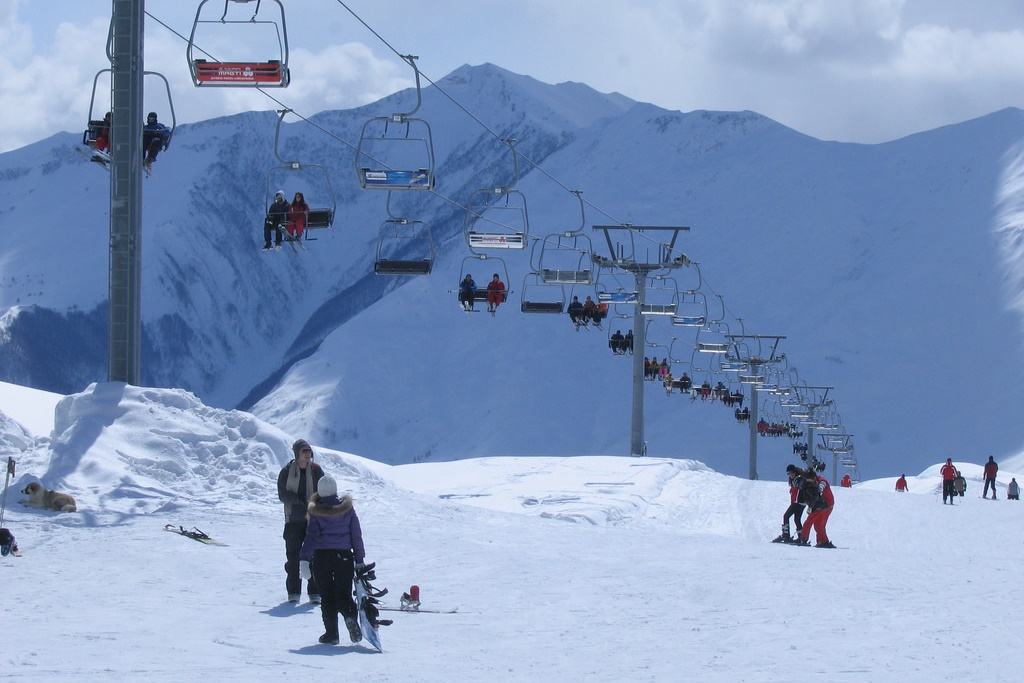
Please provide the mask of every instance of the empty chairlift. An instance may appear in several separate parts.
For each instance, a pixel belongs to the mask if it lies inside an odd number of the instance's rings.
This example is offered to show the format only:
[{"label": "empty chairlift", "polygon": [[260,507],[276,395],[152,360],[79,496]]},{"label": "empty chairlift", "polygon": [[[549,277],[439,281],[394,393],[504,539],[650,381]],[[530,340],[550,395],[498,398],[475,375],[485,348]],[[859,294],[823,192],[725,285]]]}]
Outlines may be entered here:
[{"label": "empty chairlift", "polygon": [[513,167],[513,177],[510,185],[478,189],[473,192],[468,200],[464,226],[464,234],[467,244],[472,252],[477,253],[476,249],[505,249],[520,250],[526,248],[529,238],[529,215],[525,196],[513,187],[518,180],[518,155],[514,148],[514,139],[502,140],[509,148],[512,155]]},{"label": "empty chairlift", "polygon": [[580,191],[573,191],[580,203],[581,224],[577,229],[549,235],[533,246],[537,254],[535,268],[544,282],[549,283],[576,285],[591,285],[597,280],[591,240],[583,232],[585,228],[585,209]]},{"label": "empty chairlift", "polygon": [[[223,11],[218,19],[215,11],[203,8],[212,0],[202,0],[198,7],[188,43],[186,56],[193,82],[197,87],[285,87],[289,84],[288,47],[284,8],[280,0],[224,0]],[[256,4],[252,14],[229,10],[231,3],[242,5]],[[276,4],[277,12],[259,14],[262,2]],[[268,56],[268,52],[276,42],[276,50]]]},{"label": "empty chairlift", "polygon": [[538,272],[530,272],[525,276],[521,293],[521,312],[526,313],[544,313],[559,314],[563,313],[566,301],[565,292],[563,285],[545,282]]},{"label": "empty chairlift", "polygon": [[662,315],[673,316],[677,313],[679,298],[678,288],[674,279],[667,277],[653,277],[648,279],[647,283],[638,306],[640,313],[646,315]]},{"label": "empty chairlift", "polygon": [[688,327],[702,327],[706,324],[708,319],[706,297],[700,291],[688,291],[680,293],[677,310],[672,320],[673,325]]},{"label": "empty chairlift", "polygon": [[395,275],[426,275],[431,272],[434,261],[434,246],[429,228],[420,221],[412,221],[402,218],[392,218],[383,222],[379,231],[375,268],[376,274]]},{"label": "empty chairlift", "polygon": [[434,154],[431,130],[428,121],[413,116],[420,108],[422,101],[419,70],[415,63],[416,57],[411,55],[402,57],[414,70],[416,86],[416,105],[411,111],[373,118],[367,121],[362,129],[355,156],[355,168],[360,186],[365,189],[398,190],[432,190],[434,186]]}]

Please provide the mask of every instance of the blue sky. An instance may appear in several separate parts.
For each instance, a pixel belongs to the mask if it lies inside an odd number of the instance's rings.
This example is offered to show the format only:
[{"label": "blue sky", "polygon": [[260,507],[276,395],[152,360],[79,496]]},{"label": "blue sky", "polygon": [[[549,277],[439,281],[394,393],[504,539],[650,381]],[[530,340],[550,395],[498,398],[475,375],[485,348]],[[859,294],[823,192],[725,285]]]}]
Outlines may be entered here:
[{"label": "blue sky", "polygon": [[[875,143],[971,118],[1009,106],[1024,106],[1024,4],[1010,0],[696,0],[521,0],[514,2],[451,0],[435,4],[414,0],[305,0],[286,3],[293,78],[291,88],[270,93],[303,114],[364,104],[412,83],[411,71],[380,38],[401,54],[416,54],[423,74],[435,81],[461,65],[489,62],[549,83],[576,81],[672,109],[754,110],[816,138]],[[0,135],[0,151],[19,147],[60,131],[84,131],[94,74],[106,66],[104,51],[111,4],[100,0],[0,0],[0,99],[7,123]],[[179,123],[252,109],[278,108],[266,95],[237,89],[195,90],[187,74],[184,41],[155,20],[188,36],[199,1],[147,0],[146,68],[163,73],[170,81]],[[213,15],[224,9],[219,0],[211,0],[204,11]],[[246,4],[231,2],[231,11],[246,11]],[[276,7],[266,0],[261,13]]]}]

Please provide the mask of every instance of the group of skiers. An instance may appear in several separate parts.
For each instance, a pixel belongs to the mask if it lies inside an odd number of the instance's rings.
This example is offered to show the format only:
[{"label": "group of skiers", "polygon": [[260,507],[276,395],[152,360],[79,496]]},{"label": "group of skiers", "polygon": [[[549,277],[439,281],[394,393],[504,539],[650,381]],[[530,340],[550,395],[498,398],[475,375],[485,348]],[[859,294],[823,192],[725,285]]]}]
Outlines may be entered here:
[{"label": "group of skiers", "polygon": [[353,591],[353,582],[357,571],[364,566],[365,554],[359,520],[349,495],[338,496],[337,482],[313,461],[314,455],[310,443],[300,438],[292,446],[294,457],[280,472],[277,483],[279,498],[284,505],[285,521],[283,536],[286,547],[286,588],[289,602],[298,602],[301,597],[302,580],[306,579],[307,595],[310,603],[319,604],[325,631],[319,639],[320,644],[339,644],[339,630],[338,615],[342,616],[351,641],[357,644],[362,638]]},{"label": "group of skiers", "polygon": [[[310,210],[302,192],[296,192],[291,203],[287,202],[284,191],[279,189],[275,194],[274,201],[269,208],[265,221],[263,250],[267,251],[273,248],[280,249],[285,231],[289,234],[289,240],[301,240],[305,230]],[[273,246],[271,243],[272,231],[276,232],[276,239]]]},{"label": "group of skiers", "polygon": [[[806,546],[810,546],[810,531],[814,529],[817,548],[836,548],[829,539],[825,528],[834,505],[834,497],[828,481],[817,472],[816,463],[812,462],[807,468],[799,468],[792,464],[787,466],[787,474],[790,490],[790,504],[783,515],[782,532],[773,542]],[[794,520],[796,535],[791,535],[789,522],[790,518]],[[801,519],[805,508],[810,510],[805,521]]]},{"label": "group of skiers", "polygon": [[[488,310],[493,317],[498,308],[507,298],[506,287],[499,274],[495,272],[485,290]],[[458,299],[464,311],[471,312],[475,310],[474,306],[478,288],[471,274],[467,273],[460,283],[458,294]]]},{"label": "group of skiers", "polygon": [[[953,463],[952,458],[947,458],[946,463],[939,469],[942,477],[942,492],[943,504],[954,505],[954,497],[963,497],[967,487],[966,479]],[[998,472],[998,464],[994,461],[994,457],[990,455],[983,468],[984,489],[982,497],[987,499],[989,490],[991,490],[993,500],[996,500],[996,480]],[[1007,500],[1019,500],[1020,488],[1014,477],[1007,486]],[[896,490],[901,493],[908,490],[905,475],[901,475],[896,484]]]},{"label": "group of skiers", "polygon": [[608,316],[608,303],[603,303],[599,304],[593,301],[592,296],[586,296],[585,302],[580,302],[578,296],[574,296],[567,308],[567,312],[577,331],[582,327],[586,327],[591,323],[600,328],[600,322]]}]

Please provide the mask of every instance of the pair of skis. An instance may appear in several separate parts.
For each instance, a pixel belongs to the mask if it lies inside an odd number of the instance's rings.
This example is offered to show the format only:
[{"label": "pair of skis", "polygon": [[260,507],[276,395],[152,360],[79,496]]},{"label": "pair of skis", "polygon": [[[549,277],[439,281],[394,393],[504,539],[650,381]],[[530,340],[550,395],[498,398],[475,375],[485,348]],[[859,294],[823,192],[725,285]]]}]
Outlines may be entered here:
[{"label": "pair of skis", "polygon": [[184,527],[171,524],[167,524],[162,528],[166,531],[178,534],[197,541],[207,545],[211,545],[226,546],[227,544],[213,538],[204,532],[194,527],[190,530],[186,530]]}]

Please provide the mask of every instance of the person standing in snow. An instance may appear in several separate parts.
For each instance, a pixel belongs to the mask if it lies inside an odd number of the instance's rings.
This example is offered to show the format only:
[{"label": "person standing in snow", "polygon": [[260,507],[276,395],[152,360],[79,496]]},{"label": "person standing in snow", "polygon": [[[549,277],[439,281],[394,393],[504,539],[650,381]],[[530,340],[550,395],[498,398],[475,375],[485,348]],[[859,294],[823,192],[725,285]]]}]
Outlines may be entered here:
[{"label": "person standing in snow", "polygon": [[952,462],[951,458],[947,458],[946,464],[941,467],[940,472],[943,481],[942,488],[943,503],[945,504],[948,497],[951,506],[953,503],[953,499],[955,495],[954,482],[958,473]]},{"label": "person standing in snow", "polygon": [[905,478],[905,474],[901,474],[901,476],[896,482],[895,490],[898,492],[907,492],[909,487]]},{"label": "person standing in snow", "polygon": [[984,467],[984,478],[985,480],[983,494],[983,498],[986,498],[990,485],[992,492],[992,499],[996,500],[996,478],[998,470],[998,466],[991,455],[990,455],[987,462]]},{"label": "person standing in snow", "polygon": [[800,496],[800,489],[794,482],[799,472],[798,468],[791,464],[787,466],[787,476],[789,484],[791,501],[789,506],[784,513],[782,524],[782,533],[775,539],[771,542],[792,543],[796,540],[790,534],[789,521],[791,517],[794,519],[797,537],[801,533],[803,526],[801,519],[805,508]]},{"label": "person standing in snow", "polygon": [[963,499],[967,486],[966,479],[960,470],[956,470],[956,475],[953,481],[953,489],[955,494]]},{"label": "person standing in snow", "polygon": [[[307,503],[317,490],[317,484],[324,475],[322,468],[313,461],[314,454],[308,442],[300,438],[292,445],[294,457],[281,471],[278,478],[278,490],[279,498],[284,505],[285,522],[283,536],[286,547],[286,586],[289,602],[298,602],[301,596],[300,551],[307,533]],[[308,579],[307,584],[307,592],[310,602],[315,603],[320,602],[320,594],[315,579]]]},{"label": "person standing in snow", "polygon": [[811,511],[808,515],[803,528],[799,533],[798,545],[810,545],[809,541],[810,529],[814,529],[816,536],[816,548],[836,548],[827,537],[826,525],[834,505],[834,498],[827,479],[817,474],[812,467],[801,476],[797,476],[796,480],[799,484],[804,501]]},{"label": "person standing in snow", "polygon": [[1011,478],[1011,482],[1007,485],[1007,500],[1019,500],[1019,486],[1015,478]]},{"label": "person standing in snow", "polygon": [[325,632],[318,640],[324,644],[339,644],[338,614],[342,615],[352,643],[357,643],[363,638],[357,619],[357,607],[352,597],[355,568],[363,565],[365,556],[360,524],[350,495],[337,496],[337,482],[331,476],[324,476],[319,482],[318,492],[312,496],[307,508],[309,520],[305,538],[300,551],[301,571],[307,578],[311,574],[321,591],[321,611]]}]

